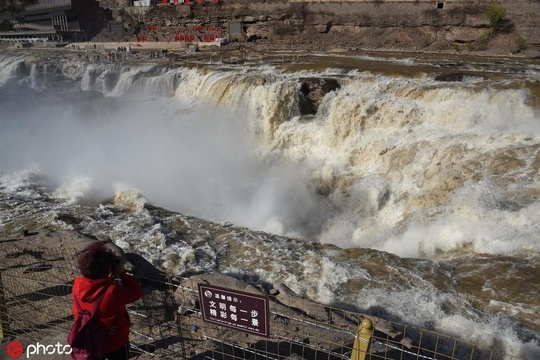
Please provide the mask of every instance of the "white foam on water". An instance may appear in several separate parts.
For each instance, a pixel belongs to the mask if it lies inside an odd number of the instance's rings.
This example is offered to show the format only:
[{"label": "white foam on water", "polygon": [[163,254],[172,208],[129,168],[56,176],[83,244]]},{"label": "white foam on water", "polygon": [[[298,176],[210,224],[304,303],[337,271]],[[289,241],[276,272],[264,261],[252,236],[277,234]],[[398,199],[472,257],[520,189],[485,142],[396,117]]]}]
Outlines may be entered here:
[{"label": "white foam on water", "polygon": [[18,171],[0,173],[0,189],[4,192],[11,195],[15,195],[20,198],[24,198],[30,200],[41,197],[41,193],[39,190],[48,185],[43,173],[41,169],[37,166],[29,166],[29,169],[17,170]]},{"label": "white foam on water", "polygon": [[[484,209],[481,203],[460,201],[469,198],[464,184],[452,194],[436,188],[444,179],[437,171],[427,177],[425,172],[439,162],[448,168],[450,159],[440,148],[455,151],[465,147],[457,156],[470,156],[471,161],[480,156],[520,144],[527,145],[526,137],[537,139],[538,117],[523,90],[474,89],[470,84],[441,86],[432,81],[357,74],[341,80],[343,88],[326,96],[316,118],[303,122],[298,116],[296,74],[281,74],[268,67],[258,72],[242,71],[216,72],[181,69],[152,77],[145,83],[153,89],[161,84],[170,87],[172,77],[182,78],[174,99],[137,100],[105,113],[109,117],[96,119],[73,104],[67,107],[39,104],[34,112],[30,109],[16,131],[6,132],[6,163],[22,165],[36,162],[59,187],[60,198],[98,202],[113,197],[118,182],[143,191],[148,200],[164,207],[221,221],[229,221],[254,228],[293,236],[313,238],[345,247],[368,246],[406,256],[430,256],[439,251],[450,251],[472,243],[481,251],[501,253],[517,251],[532,242],[529,222],[523,220],[537,205],[525,205],[518,213],[497,208]],[[137,75],[152,70],[148,67],[125,71],[110,94],[126,94]],[[440,197],[457,198],[434,209],[426,208],[418,199],[437,191]],[[94,81],[92,88],[111,70],[90,66],[83,83]],[[524,239],[506,247],[501,242],[515,234],[522,234]],[[100,179],[94,185],[77,179]],[[321,187],[326,193],[324,198],[318,194]],[[517,221],[521,227],[508,226]],[[468,231],[462,232],[464,223]]]},{"label": "white foam on water", "polygon": [[9,56],[0,56],[0,87],[5,85],[9,80],[14,78],[16,74],[15,73],[17,69],[20,64],[24,63],[26,57],[22,56],[15,57]]},{"label": "white foam on water", "polygon": [[57,188],[53,193],[53,197],[64,200],[69,204],[73,204],[83,202],[91,190],[93,178],[89,177],[75,177],[72,181],[64,183]]},{"label": "white foam on water", "polygon": [[379,244],[373,246],[373,248],[394,253],[402,257],[434,257],[441,252],[445,253],[456,250],[474,251],[476,253],[484,253],[505,255],[518,254],[524,250],[535,253],[540,252],[540,245],[537,240],[539,206],[535,203],[516,212],[496,210],[492,211],[484,211],[474,208],[460,209],[428,221],[411,222],[403,232],[381,240]]},{"label": "white foam on water", "polygon": [[303,293],[309,298],[324,304],[330,304],[338,300],[338,293],[342,284],[346,282],[351,276],[351,272],[344,267],[325,257],[321,257],[317,254],[313,254],[307,253],[303,265],[303,279],[302,284],[298,284],[297,287],[303,288]]},{"label": "white foam on water", "polygon": [[138,189],[131,188],[123,184],[115,184],[115,194],[113,200],[113,204],[119,206],[125,210],[136,213],[140,213],[144,211],[144,206],[149,202]]},{"label": "white foam on water", "polygon": [[[80,104],[56,104],[45,97],[30,107],[20,106],[20,112],[0,125],[0,162],[2,191],[31,198],[39,195],[34,186],[45,186],[68,204],[97,204],[113,199],[112,204],[97,209],[121,246],[142,253],[151,261],[179,273],[187,266],[197,269],[211,269],[218,255],[211,247],[201,245],[200,253],[183,244],[167,247],[168,228],[156,223],[144,205],[148,203],[210,219],[347,247],[367,247],[387,251],[403,257],[435,257],[439,254],[458,252],[509,255],[538,252],[539,203],[537,198],[538,174],[534,172],[540,128],[539,117],[525,90],[499,89],[479,83],[442,84],[426,79],[402,79],[354,73],[341,78],[342,88],[326,96],[316,117],[299,116],[297,76],[321,75],[308,72],[285,75],[274,69],[220,71],[183,69],[142,81],[136,79],[152,69],[132,69],[122,74],[112,90],[108,88],[104,68],[89,68],[81,81],[82,89],[102,91],[111,96],[131,95],[135,86],[170,87],[174,75],[181,82],[172,99],[140,97],[129,98],[97,116]],[[370,296],[355,302],[390,309],[402,319],[419,323],[435,320],[436,328],[490,344],[498,332],[505,334],[502,344],[511,351],[535,354],[515,329],[506,329],[504,318],[492,320],[461,303],[462,314],[445,314],[443,301],[454,301],[451,295],[415,289],[390,291],[373,289]],[[257,269],[266,280],[284,280],[295,290],[326,303],[338,298],[340,285],[358,274],[312,253],[293,265],[303,271],[292,275],[285,253],[279,253],[270,270]],[[122,220],[109,220],[116,207],[122,210]],[[101,98],[93,105],[109,106]],[[482,337],[482,328],[494,329]]]},{"label": "white foam on water", "polygon": [[[465,339],[471,343],[477,344],[482,347],[494,349],[505,356],[512,356],[517,359],[530,360],[536,359],[540,352],[538,340],[530,339],[524,341],[521,332],[508,317],[494,313],[477,311],[458,297],[447,294],[443,294],[433,289],[415,289],[394,291],[370,288],[363,291],[357,302],[364,309],[374,314],[392,318],[400,322],[412,324],[424,328],[429,325],[435,331],[461,339]],[[459,313],[445,311],[447,301],[461,303]],[[470,353],[459,354],[460,347],[457,347],[455,357],[470,356]]]}]

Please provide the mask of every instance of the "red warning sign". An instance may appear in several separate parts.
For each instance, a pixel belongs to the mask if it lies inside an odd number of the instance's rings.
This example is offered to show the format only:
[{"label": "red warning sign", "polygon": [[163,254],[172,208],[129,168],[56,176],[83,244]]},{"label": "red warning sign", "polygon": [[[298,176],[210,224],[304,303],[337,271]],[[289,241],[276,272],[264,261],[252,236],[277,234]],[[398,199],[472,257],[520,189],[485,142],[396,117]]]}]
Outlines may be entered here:
[{"label": "red warning sign", "polygon": [[269,337],[269,307],[268,298],[264,296],[199,283],[198,287],[203,321],[226,327],[232,329],[265,337]]}]

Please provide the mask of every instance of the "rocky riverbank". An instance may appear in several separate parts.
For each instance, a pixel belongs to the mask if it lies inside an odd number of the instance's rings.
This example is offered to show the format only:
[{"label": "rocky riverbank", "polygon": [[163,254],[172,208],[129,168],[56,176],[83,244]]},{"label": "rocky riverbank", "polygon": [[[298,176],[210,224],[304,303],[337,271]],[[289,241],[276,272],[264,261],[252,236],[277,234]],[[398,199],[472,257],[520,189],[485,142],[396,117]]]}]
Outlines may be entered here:
[{"label": "rocky riverbank", "polygon": [[[400,347],[414,353],[419,352],[412,339],[394,327],[392,323],[377,317],[354,313],[313,302],[298,295],[282,283],[264,285],[259,282],[248,282],[249,276],[233,276],[212,272],[185,277],[170,277],[135,253],[126,253],[127,269],[134,274],[143,287],[144,298],[129,308],[133,324],[132,335],[133,351],[142,359],[157,357],[167,359],[177,358],[180,354],[195,359],[209,352],[233,354],[239,350],[254,353],[258,351],[283,356],[288,359],[337,358],[341,353],[350,354],[357,326],[368,318],[375,327],[375,335],[381,339],[392,339],[393,349]],[[11,304],[9,308],[0,306],[0,327],[10,336],[9,340],[21,343],[25,349],[36,344],[45,346],[59,344],[64,348],[68,329],[71,323],[69,316],[71,278],[78,275],[75,265],[75,258],[87,245],[95,241],[106,241],[79,232],[66,230],[40,229],[36,231],[25,231],[0,239],[1,264],[4,271],[0,302]],[[271,339],[203,322],[197,286],[202,283],[267,298],[269,303]],[[383,346],[373,344],[370,353],[391,356],[399,356],[399,351],[389,351]],[[48,353],[47,359],[67,359],[67,354]],[[0,344],[0,359],[4,359],[9,341]],[[41,359],[43,355],[33,349],[29,358]],[[23,319],[20,315],[10,321],[14,314],[26,314]],[[41,309],[42,314],[34,314],[35,307]],[[28,328],[20,328],[20,324],[25,324]],[[40,323],[48,318],[47,324]],[[46,283],[46,289],[40,289]]]}]

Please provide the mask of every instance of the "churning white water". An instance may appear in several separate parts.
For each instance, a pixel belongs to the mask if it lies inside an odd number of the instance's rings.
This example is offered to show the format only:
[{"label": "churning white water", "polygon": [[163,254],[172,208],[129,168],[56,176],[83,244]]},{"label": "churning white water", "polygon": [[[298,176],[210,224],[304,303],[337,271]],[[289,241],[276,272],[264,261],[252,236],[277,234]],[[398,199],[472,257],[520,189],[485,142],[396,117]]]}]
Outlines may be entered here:
[{"label": "churning white water", "polygon": [[[442,82],[421,71],[414,78],[333,67],[321,72],[307,70],[284,72],[273,66],[243,67],[169,68],[152,65],[87,64],[73,61],[57,64],[57,68],[19,56],[0,57],[0,188],[4,194],[28,201],[15,209],[6,199],[0,225],[9,231],[15,218],[25,216],[47,196],[61,204],[63,212],[76,212],[80,205],[93,207],[97,216],[83,222],[86,231],[105,232],[120,244],[137,250],[163,266],[182,273],[190,264],[193,250],[179,245],[164,246],[169,232],[143,208],[146,203],[217,222],[229,222],[268,233],[339,246],[341,255],[309,253],[290,264],[284,261],[289,244],[276,241],[274,251],[284,254],[272,260],[272,270],[258,268],[253,259],[238,259],[227,268],[241,271],[253,265],[253,271],[268,281],[286,281],[294,289],[322,302],[362,303],[364,309],[378,307],[405,321],[419,324],[430,323],[434,328],[490,344],[502,336],[506,352],[531,360],[539,355],[540,305],[531,292],[540,281],[537,270],[540,251],[540,113],[535,105],[533,84],[539,77],[533,67],[527,78],[507,76],[492,79],[471,75],[462,82]],[[325,95],[315,115],[301,115],[299,83],[306,77],[337,79],[341,87]],[[522,294],[499,283],[511,270],[499,276],[493,273],[503,258],[534,273],[522,285]],[[357,248],[378,249],[379,266],[388,268],[384,276],[373,275],[368,258],[349,259]],[[197,264],[199,270],[215,267],[219,250],[201,247],[209,262]],[[123,204],[130,216],[118,217],[106,204]],[[474,289],[461,279],[476,277],[484,288]],[[350,279],[360,279],[363,289],[346,285]],[[468,296],[481,298],[482,309],[467,300]],[[484,300],[483,295],[492,291],[505,293]],[[394,66],[414,66],[410,59]],[[449,302],[459,311],[448,312]],[[438,280],[447,283],[446,287],[435,286]],[[415,259],[415,265],[406,264],[408,258]],[[49,224],[59,224],[53,215]],[[396,272],[403,280],[392,280]],[[478,261],[478,269],[468,267]]]}]

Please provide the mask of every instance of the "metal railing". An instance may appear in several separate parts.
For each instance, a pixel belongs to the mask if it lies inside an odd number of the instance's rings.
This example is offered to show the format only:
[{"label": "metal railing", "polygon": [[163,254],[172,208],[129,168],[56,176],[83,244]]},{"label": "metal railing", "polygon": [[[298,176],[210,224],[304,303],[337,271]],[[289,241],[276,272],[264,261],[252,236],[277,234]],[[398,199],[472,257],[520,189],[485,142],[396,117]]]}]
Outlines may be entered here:
[{"label": "metal railing", "polygon": [[[131,339],[133,356],[199,360],[214,359],[306,359],[313,360],[416,359],[420,360],[489,359],[510,359],[492,350],[442,334],[413,326],[395,323],[367,315],[314,303],[282,291],[275,291],[268,296],[270,315],[270,337],[264,338],[202,321],[199,296],[197,289],[199,281],[208,282],[212,278],[204,274],[189,278],[171,277],[156,269],[139,255],[127,254],[128,263],[133,264],[132,271],[143,287],[143,298],[128,307],[132,322]],[[79,274],[76,265],[77,250],[68,248],[50,249],[30,249],[13,245],[7,250],[0,250],[0,316],[2,339],[16,339],[22,343],[45,342],[49,339],[64,339],[73,323],[71,293],[73,278]]]},{"label": "metal railing", "polygon": [[54,0],[46,1],[42,0],[39,4],[25,6],[25,11],[28,12],[40,10],[48,10],[57,8],[62,7],[71,7],[72,3],[71,0]]}]

